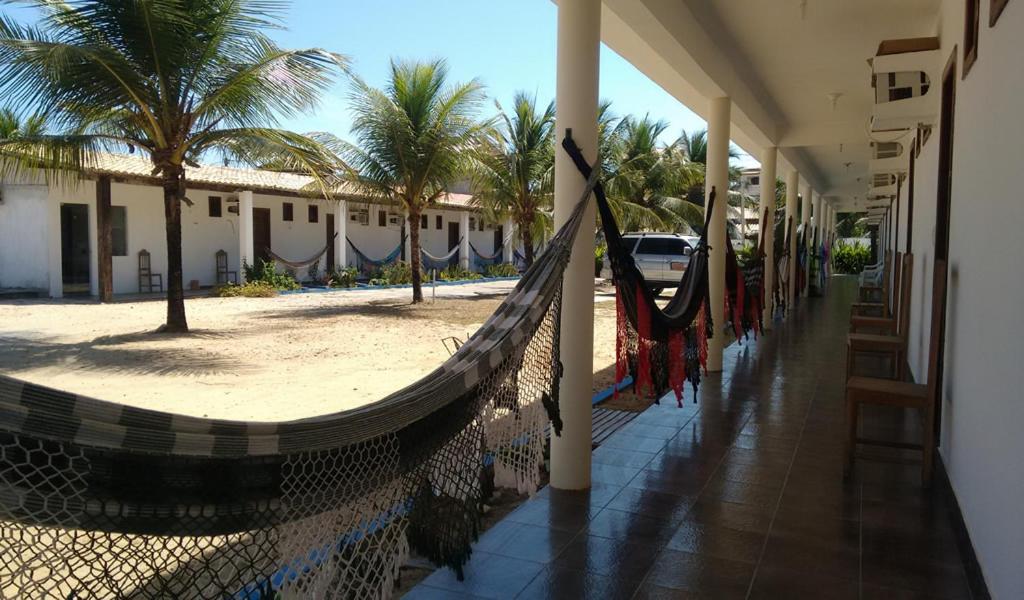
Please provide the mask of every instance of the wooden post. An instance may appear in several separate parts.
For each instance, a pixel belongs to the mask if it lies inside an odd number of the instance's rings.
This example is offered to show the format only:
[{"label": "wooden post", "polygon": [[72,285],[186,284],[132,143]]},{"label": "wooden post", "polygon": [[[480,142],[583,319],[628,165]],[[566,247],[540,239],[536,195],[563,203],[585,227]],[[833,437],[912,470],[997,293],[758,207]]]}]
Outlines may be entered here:
[{"label": "wooden post", "polygon": [[96,200],[98,239],[97,245],[98,263],[99,297],[101,302],[111,302],[113,298],[112,281],[112,231],[111,208],[111,180],[109,176],[100,176],[96,182]]}]

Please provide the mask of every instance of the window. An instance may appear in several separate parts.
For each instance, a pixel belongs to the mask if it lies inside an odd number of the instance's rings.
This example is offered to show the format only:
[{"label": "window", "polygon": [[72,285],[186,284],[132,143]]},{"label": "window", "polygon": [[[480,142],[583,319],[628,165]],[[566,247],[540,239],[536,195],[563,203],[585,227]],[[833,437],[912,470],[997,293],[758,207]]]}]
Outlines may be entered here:
[{"label": "window", "polygon": [[369,210],[364,208],[362,209],[354,209],[350,210],[349,215],[349,221],[362,225],[369,225]]},{"label": "window", "polygon": [[963,65],[961,78],[965,78],[976,60],[977,61],[980,14],[980,0],[966,0],[964,31]]},{"label": "window", "polygon": [[127,226],[126,207],[122,206],[111,206],[110,210],[111,228],[111,251],[113,256],[127,256]]},{"label": "window", "polygon": [[759,185],[759,176],[752,176],[750,179],[750,185]]},{"label": "window", "polygon": [[387,227],[387,212],[383,210],[378,211],[378,226],[383,227]]},{"label": "window", "polygon": [[314,205],[310,204],[312,205],[308,205],[308,223],[317,223],[319,219],[318,205]]},{"label": "window", "polygon": [[217,217],[222,217],[222,198],[218,196],[208,196],[209,217]]},{"label": "window", "polygon": [[477,230],[476,229],[476,218],[472,216],[470,217],[469,218],[469,225],[468,227],[469,231]]},{"label": "window", "polygon": [[684,240],[677,238],[643,238],[640,243],[637,252],[638,254],[667,255],[683,256],[688,246]]},{"label": "window", "polygon": [[294,220],[293,209],[293,203],[286,202],[282,204],[283,214],[283,221],[289,222]]},{"label": "window", "polygon": [[443,229],[443,217],[442,215],[438,215],[437,214],[435,224],[436,222],[436,229],[439,230]]},{"label": "window", "polygon": [[428,216],[424,214],[425,215],[421,215],[421,229],[428,229]]},{"label": "window", "polygon": [[989,26],[993,28],[1008,2],[1008,0],[991,0],[990,8]]}]

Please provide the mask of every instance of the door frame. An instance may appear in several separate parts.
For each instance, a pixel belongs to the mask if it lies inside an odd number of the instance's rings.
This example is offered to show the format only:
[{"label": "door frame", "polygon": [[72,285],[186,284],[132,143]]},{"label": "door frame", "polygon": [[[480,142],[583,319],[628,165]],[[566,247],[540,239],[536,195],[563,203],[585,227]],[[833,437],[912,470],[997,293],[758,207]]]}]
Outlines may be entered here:
[{"label": "door frame", "polygon": [[[949,263],[950,222],[952,202],[953,158],[954,153],[957,79],[957,50],[955,46],[943,72],[940,91],[940,109],[938,139],[938,165],[936,199],[936,216],[934,248],[935,260],[945,260],[947,282],[951,280],[948,275]],[[942,316],[930,333],[931,336],[939,336],[938,355],[936,362],[937,372],[928,374],[929,377],[935,377],[936,387],[934,430],[936,446],[940,443],[943,400],[945,347],[948,315],[949,284],[947,283],[946,290],[932,310],[940,309]]]},{"label": "door frame", "polygon": [[[85,293],[91,291],[93,252],[90,229],[90,207],[88,203],[80,202],[61,202],[59,206],[60,224],[60,247],[61,285],[64,293],[82,293],[81,286],[86,286]],[[70,216],[71,210],[83,212],[84,219],[80,225],[82,232],[85,251],[84,272],[76,269],[67,268],[69,264],[73,267],[74,257],[66,255],[70,249],[65,244],[65,229],[71,225],[65,223],[65,215]],[[79,242],[75,239],[68,242]],[[64,211],[67,206],[67,213]]]}]

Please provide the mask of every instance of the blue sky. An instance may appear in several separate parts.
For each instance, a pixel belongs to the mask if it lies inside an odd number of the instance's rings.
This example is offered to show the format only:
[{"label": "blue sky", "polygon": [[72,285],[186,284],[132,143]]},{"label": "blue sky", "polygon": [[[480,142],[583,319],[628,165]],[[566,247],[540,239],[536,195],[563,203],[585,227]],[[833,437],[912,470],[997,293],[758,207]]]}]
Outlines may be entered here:
[{"label": "blue sky", "polygon": [[[515,90],[535,92],[542,103],[554,98],[555,82],[556,5],[549,0],[294,0],[285,21],[286,30],[272,33],[283,47],[321,47],[350,56],[355,73],[373,85],[384,85],[390,58],[429,59],[438,57],[447,58],[453,78],[460,81],[478,78],[486,87],[489,96],[508,105]],[[674,139],[684,129],[691,131],[705,128],[705,122],[607,47],[601,47],[601,96],[612,101],[613,110],[617,115],[649,113],[652,117],[666,119],[672,124],[663,141]],[[287,127],[301,131],[326,130],[348,138],[350,123],[346,85],[341,83],[326,97],[320,111],[285,123]],[[31,20],[33,14],[18,8],[12,12],[20,19]],[[744,156],[741,164],[757,164],[751,158]]]}]

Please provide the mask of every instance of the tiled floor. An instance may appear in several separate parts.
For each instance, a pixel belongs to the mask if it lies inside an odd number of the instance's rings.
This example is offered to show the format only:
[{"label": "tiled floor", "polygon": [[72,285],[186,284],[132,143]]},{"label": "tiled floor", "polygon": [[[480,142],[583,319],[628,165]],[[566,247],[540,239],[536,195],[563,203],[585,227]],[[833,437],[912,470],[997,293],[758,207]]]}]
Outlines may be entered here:
[{"label": "tiled floor", "polygon": [[[481,537],[461,583],[450,570],[437,570],[405,598],[971,598],[971,592],[950,516],[950,502],[942,492],[922,490],[917,463],[858,461],[853,477],[843,480],[842,445],[844,428],[843,379],[849,304],[855,292],[854,281],[838,279],[826,298],[809,300],[762,341],[727,348],[725,372],[705,379],[698,401],[677,409],[675,401],[653,406],[607,440],[593,455],[593,488],[587,492],[562,492],[546,488]],[[865,414],[865,435],[915,438],[912,414]]]}]

